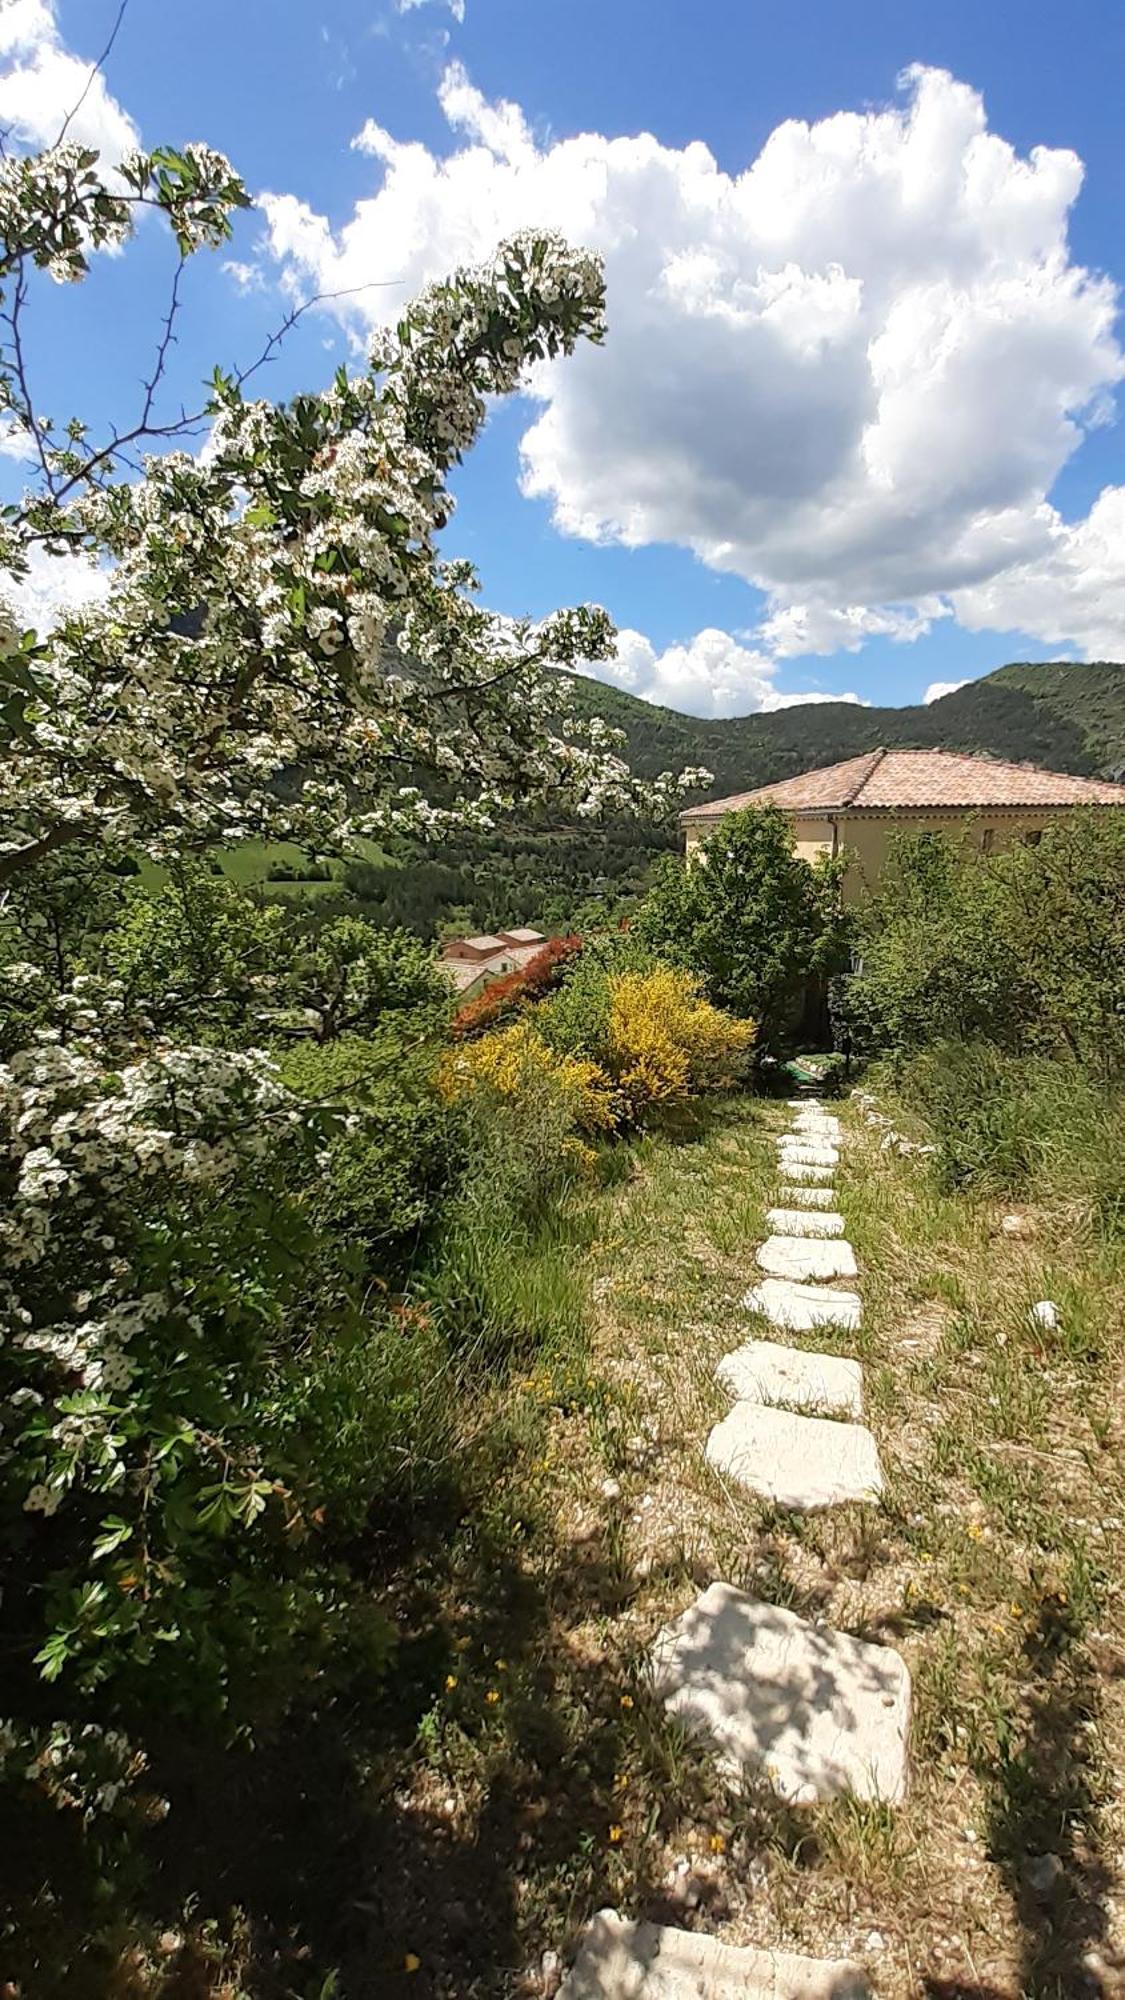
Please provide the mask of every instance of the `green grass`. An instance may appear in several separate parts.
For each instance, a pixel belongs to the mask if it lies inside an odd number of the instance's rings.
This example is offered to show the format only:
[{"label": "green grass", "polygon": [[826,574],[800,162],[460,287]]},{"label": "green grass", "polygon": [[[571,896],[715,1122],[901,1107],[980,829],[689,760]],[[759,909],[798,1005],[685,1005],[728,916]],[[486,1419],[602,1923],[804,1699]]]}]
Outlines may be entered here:
[{"label": "green grass", "polygon": [[[281,864],[297,870],[308,863],[308,853],[295,843],[286,841],[269,843],[252,839],[233,848],[220,850],[217,857],[225,877],[243,887],[261,887],[266,894],[290,897],[314,897],[337,892],[346,866],[346,860],[336,858],[330,860],[332,879],[269,880],[270,867]],[[358,836],[352,844],[355,856],[373,866],[388,868],[398,866],[377,843]],[[139,865],[139,877],[146,887],[158,888],[164,879],[164,870],[156,863],[142,859]]]},{"label": "green grass", "polygon": [[[832,1344],[863,1355],[867,1409],[889,1479],[885,1505],[790,1517],[715,1479],[702,1455],[709,1426],[728,1408],[713,1367],[749,1333],[769,1333],[741,1309],[776,1178],[773,1138],[789,1117],[783,1105],[744,1099],[716,1107],[687,1132],[639,1139],[612,1154],[613,1181],[576,1188],[541,1227],[517,1232],[481,1208],[402,1331],[401,1358],[435,1356],[426,1392],[401,1415],[401,1451],[424,1457],[427,1477],[389,1495],[367,1528],[373,1604],[393,1616],[399,1640],[388,1684],[355,1691],[298,1733],[228,1755],[177,1833],[183,1865],[166,1864],[143,1975],[127,1994],[187,1993],[508,2000],[548,1949],[566,1956],[588,1916],[605,1904],[780,1949],[867,1959],[881,2000],[973,1994],[1063,2000],[1085,1990],[1084,1954],[1114,1945],[1105,1881],[1125,1833],[1114,1775],[1125,1751],[1120,1541],[1102,1522],[1125,1518],[1119,1390],[1125,1320],[1125,1252],[1077,1227],[1074,1213],[1026,1205],[1035,1234],[1015,1241],[999,1233],[1000,1207],[943,1190],[924,1161],[884,1154],[849,1106],[837,1194],[860,1262],[865,1328]],[[758,1784],[730,1791],[705,1751],[651,1700],[644,1666],[656,1631],[715,1577],[903,1652],[915,1684],[911,1795],[901,1809],[842,1802],[797,1812]],[[1026,1866],[1044,1852],[1059,1856],[1061,1889],[1049,1905],[1027,1893]],[[167,1988],[157,1940],[171,1923],[186,1939]],[[1060,1303],[1059,1329],[1034,1330],[1026,1306],[1044,1296]]]}]

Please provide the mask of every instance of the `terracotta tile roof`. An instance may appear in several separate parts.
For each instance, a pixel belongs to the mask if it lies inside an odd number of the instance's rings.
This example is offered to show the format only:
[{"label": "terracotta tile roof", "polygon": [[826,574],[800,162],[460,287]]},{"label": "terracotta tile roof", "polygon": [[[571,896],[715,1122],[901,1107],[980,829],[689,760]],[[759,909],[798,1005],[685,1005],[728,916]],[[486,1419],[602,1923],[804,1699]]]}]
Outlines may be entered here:
[{"label": "terracotta tile roof", "polygon": [[503,932],[502,937],[506,942],[521,946],[529,945],[533,943],[544,944],[548,941],[544,934],[538,930],[530,927],[517,927]]},{"label": "terracotta tile roof", "polygon": [[714,819],[748,805],[774,805],[788,812],[807,813],[893,809],[1062,807],[1090,804],[1125,805],[1125,786],[1044,770],[1030,765],[940,750],[878,750],[757,789],[691,808],[680,816],[686,822]]}]

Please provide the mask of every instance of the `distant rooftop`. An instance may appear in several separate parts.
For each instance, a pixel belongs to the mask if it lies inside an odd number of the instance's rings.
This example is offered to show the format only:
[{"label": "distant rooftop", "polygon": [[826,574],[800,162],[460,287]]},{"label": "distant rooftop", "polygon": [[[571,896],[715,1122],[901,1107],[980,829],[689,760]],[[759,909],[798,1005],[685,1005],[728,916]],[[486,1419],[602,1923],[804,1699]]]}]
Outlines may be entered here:
[{"label": "distant rooftop", "polygon": [[533,928],[524,927],[505,930],[502,934],[504,940],[517,945],[526,945],[534,943],[543,943],[547,941],[543,933]]},{"label": "distant rooftop", "polygon": [[1125,785],[1044,770],[1030,765],[940,750],[892,750],[881,748],[775,783],[690,808],[680,816],[684,823],[707,821],[751,805],[773,805],[786,812],[810,814],[895,809],[1063,807],[1087,804],[1125,805]]}]

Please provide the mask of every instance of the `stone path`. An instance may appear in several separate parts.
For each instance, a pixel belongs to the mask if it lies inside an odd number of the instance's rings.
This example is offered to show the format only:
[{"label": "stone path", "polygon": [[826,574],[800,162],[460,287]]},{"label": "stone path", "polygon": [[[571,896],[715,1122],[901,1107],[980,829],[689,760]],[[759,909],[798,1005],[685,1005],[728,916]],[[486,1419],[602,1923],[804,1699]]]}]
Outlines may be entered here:
[{"label": "stone path", "polygon": [[[844,1794],[894,1803],[905,1797],[911,1685],[907,1666],[894,1650],[806,1620],[716,1580],[658,1637],[650,1657],[654,1691],[670,1712],[713,1746],[719,1770],[737,1787],[754,1776],[797,1807]],[[720,1360],[715,1375],[734,1401],[706,1442],[706,1460],[720,1476],[781,1507],[798,1511],[878,1501],[884,1482],[875,1438],[862,1423],[862,1366],[855,1360],[751,1337]],[[631,1922],[604,1910],[590,1924],[559,2000],[871,2000],[866,1978],[855,1965],[726,1946],[702,1935]],[[779,1186],[765,1222],[772,1233],[755,1254],[765,1276],[744,1296],[744,1308],[785,1332],[804,1333],[826,1325],[858,1331],[863,1312],[859,1294],[822,1281],[859,1275],[834,1186],[843,1137],[839,1120],[813,1099],[790,1100],[794,1128],[777,1140]]]},{"label": "stone path", "polygon": [[766,1215],[767,1226],[775,1233],[788,1236],[831,1237],[843,1237],[845,1227],[843,1215],[825,1210],[816,1213],[819,1204],[814,1204],[811,1212],[806,1212],[799,1206],[795,1208],[771,1208]]},{"label": "stone path", "polygon": [[751,1340],[721,1360],[716,1371],[717,1379],[734,1397],[763,1403],[861,1417],[863,1408],[862,1369],[859,1362],[834,1355],[811,1353],[766,1341]]},{"label": "stone path", "polygon": [[626,1920],[612,1910],[602,1910],[588,1927],[577,1959],[560,1992],[558,2000],[870,2000],[870,1989],[859,1967],[842,1961],[818,1961],[792,1954],[733,1947],[702,1935]]},{"label": "stone path", "polygon": [[907,1669],[896,1652],[808,1622],[783,1607],[759,1602],[719,1581],[710,1585],[677,1621],[658,1636],[653,1655],[654,1684],[669,1710],[715,1744],[720,1768],[738,1785],[747,1772],[764,1775],[778,1794],[792,1803],[805,1804],[849,1793],[861,1799],[901,1800],[905,1793],[910,1684]]},{"label": "stone path", "polygon": [[851,1502],[869,1502],[879,1499],[884,1486],[876,1444],[871,1432],[860,1425],[794,1413],[751,1401],[737,1400],[727,1417],[712,1429],[705,1449],[708,1462],[715,1470],[773,1504],[800,1513]]},{"label": "stone path", "polygon": [[857,1267],[853,1248],[844,1238],[837,1241],[811,1239],[806,1236],[773,1235],[758,1249],[757,1260],[760,1267],[770,1275],[801,1281],[857,1276]]}]

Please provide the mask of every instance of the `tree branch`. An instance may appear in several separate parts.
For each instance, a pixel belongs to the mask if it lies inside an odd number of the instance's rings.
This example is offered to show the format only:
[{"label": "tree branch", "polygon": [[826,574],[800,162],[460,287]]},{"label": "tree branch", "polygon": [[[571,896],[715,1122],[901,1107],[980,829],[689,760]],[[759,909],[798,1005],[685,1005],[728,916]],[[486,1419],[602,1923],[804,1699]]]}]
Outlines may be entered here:
[{"label": "tree branch", "polygon": [[129,0],[120,0],[118,11],[108,40],[91,67],[81,94],[66,116],[55,143],[55,148],[61,146],[68,130],[87,98],[96,78],[102,70],[112,51],[129,4]]},{"label": "tree branch", "polygon": [[88,830],[76,822],[64,822],[55,826],[45,835],[21,848],[0,853],[0,886],[8,882],[25,867],[32,866],[48,854],[85,836]]}]

